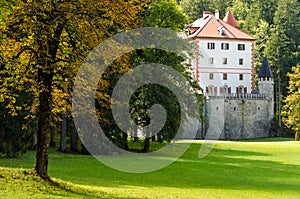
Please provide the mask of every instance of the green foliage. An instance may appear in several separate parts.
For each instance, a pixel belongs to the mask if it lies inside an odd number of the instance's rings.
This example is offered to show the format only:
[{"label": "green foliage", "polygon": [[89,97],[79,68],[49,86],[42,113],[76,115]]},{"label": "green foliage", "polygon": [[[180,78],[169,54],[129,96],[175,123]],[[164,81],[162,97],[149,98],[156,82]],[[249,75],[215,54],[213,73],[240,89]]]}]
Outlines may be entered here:
[{"label": "green foliage", "polygon": [[285,105],[282,114],[284,117],[284,121],[287,126],[290,127],[296,132],[300,133],[300,82],[300,65],[296,65],[298,66],[292,67],[293,72],[288,74],[289,78],[290,78],[289,83],[289,85],[288,90],[289,88],[288,96],[284,99]]},{"label": "green foliage", "polygon": [[[96,96],[97,101],[96,105],[100,124],[106,134],[107,137],[120,147],[124,149],[128,149],[127,134],[123,133],[119,128],[113,118],[110,105],[109,106],[113,90],[120,77],[126,72],[141,64],[150,63],[164,64],[172,67],[182,74],[191,85],[199,89],[199,87],[189,75],[186,71],[185,66],[181,63],[186,59],[172,53],[154,49],[141,49],[131,53],[124,55],[114,62],[106,71],[103,75],[98,88]],[[149,110],[155,104],[160,104],[166,109],[167,115],[167,121],[163,128],[157,135],[159,142],[165,141],[170,142],[173,137],[177,133],[180,122],[180,107],[176,98],[172,92],[162,86],[153,84],[151,85],[146,85],[138,89],[133,95],[130,102],[130,113],[137,125],[145,126],[150,124]],[[164,0],[162,1],[154,1],[149,4],[147,9],[141,14],[140,21],[142,26],[166,28],[178,31],[182,30],[185,24],[186,17],[178,7],[175,1],[169,0]],[[144,152],[148,152],[150,143],[149,139],[145,139],[145,144]],[[147,132],[151,134],[154,132]]]},{"label": "green foliage", "polygon": [[257,24],[262,17],[261,14],[263,11],[261,9],[261,3],[260,5],[259,1],[254,1],[254,2],[250,4],[250,7],[247,13],[247,15],[245,19],[245,24],[244,22],[243,30],[252,35],[255,33],[254,30],[257,26]]},{"label": "green foliage", "polygon": [[243,29],[245,22],[246,19],[249,12],[249,7],[250,7],[248,2],[239,0],[233,0],[232,6],[228,7],[228,11],[229,9],[233,14],[238,23],[242,29]]},{"label": "green foliage", "polygon": [[211,10],[211,6],[209,1],[205,0],[181,0],[180,2],[180,6],[183,12],[189,17],[189,21],[192,22],[201,17],[202,17],[203,13],[203,11],[210,10]]},{"label": "green foliage", "polygon": [[0,110],[0,127],[1,125],[0,134],[0,154],[4,154],[8,157],[17,157],[22,154],[23,154],[28,150],[31,145],[32,137],[33,137],[33,133],[36,129],[36,124],[34,119],[23,119],[28,114],[24,111],[18,114],[18,116],[13,116],[6,112],[5,108],[1,103]]},{"label": "green foliage", "polygon": [[220,16],[221,18],[225,16],[225,15],[228,10],[227,8],[232,6],[233,4],[233,0],[195,0],[197,1],[191,0],[181,0],[180,3],[180,5],[183,11],[189,18],[190,22],[192,22],[199,18],[201,18],[203,15],[203,11],[208,11],[215,12],[215,10],[219,10],[220,12]]},{"label": "green foliage", "polygon": [[145,12],[142,19],[141,20],[143,25],[146,26],[152,27],[169,28],[173,30],[180,31],[183,29],[186,21],[186,17],[177,4],[174,0],[161,0],[163,1],[159,1],[151,3],[148,8]]},{"label": "green foliage", "polygon": [[31,114],[37,117],[38,122],[37,135],[37,146],[36,171],[43,178],[48,179],[47,171],[50,129],[55,121],[60,121],[59,117],[61,113],[67,113],[71,110],[70,101],[64,100],[67,96],[70,100],[74,79],[81,62],[92,48],[106,38],[113,35],[117,32],[136,27],[137,23],[137,15],[142,10],[143,2],[139,1],[134,1],[128,2],[116,0],[112,1],[98,1],[94,0],[84,1],[56,1],[42,0],[40,1],[19,1],[18,7],[5,18],[5,23],[0,27],[5,39],[1,40],[1,74],[5,77],[0,80],[1,85],[0,90],[0,102],[9,102],[6,106],[12,114],[16,115],[18,108],[16,100],[21,92],[25,92],[30,93],[33,97],[32,110]]},{"label": "green foliage", "polygon": [[256,39],[254,47],[255,66],[255,85],[257,85],[258,77],[259,72],[262,64],[263,59],[266,55],[265,54],[266,45],[269,39],[270,31],[270,27],[268,23],[265,20],[261,19],[258,24],[257,27],[254,28],[254,32],[255,32],[254,36]]}]

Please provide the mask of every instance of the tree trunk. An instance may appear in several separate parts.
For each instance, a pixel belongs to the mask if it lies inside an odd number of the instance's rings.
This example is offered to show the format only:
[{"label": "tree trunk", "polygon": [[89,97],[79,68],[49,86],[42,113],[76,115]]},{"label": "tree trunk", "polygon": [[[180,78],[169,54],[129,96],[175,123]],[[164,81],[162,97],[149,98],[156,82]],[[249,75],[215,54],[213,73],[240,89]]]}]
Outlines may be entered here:
[{"label": "tree trunk", "polygon": [[151,141],[154,142],[156,141],[156,135],[152,135],[154,136],[151,136]]},{"label": "tree trunk", "polygon": [[295,134],[295,141],[299,141],[300,134],[297,132]]},{"label": "tree trunk", "polygon": [[55,148],[56,144],[55,137],[55,128],[53,127],[51,128],[50,143],[50,147],[51,147]]},{"label": "tree trunk", "polygon": [[66,135],[67,123],[66,114],[62,114],[61,132],[60,139],[60,144],[59,151],[64,152],[66,152]]},{"label": "tree trunk", "polygon": [[123,142],[123,146],[124,150],[128,150],[129,148],[128,143],[128,139],[127,141],[128,137],[128,134],[123,132],[122,135]]},{"label": "tree trunk", "polygon": [[32,136],[32,146],[31,144],[32,149],[36,149],[37,139],[36,133],[35,132]]},{"label": "tree trunk", "polygon": [[[50,176],[49,178],[48,174],[48,160],[50,140],[50,132],[51,126],[50,121],[51,117],[52,87],[53,76],[54,72],[52,67],[51,67],[53,63],[45,61],[43,55],[50,55],[51,60],[55,60],[57,51],[59,47],[60,39],[63,29],[62,24],[59,23],[54,33],[53,38],[51,35],[51,39],[47,40],[46,45],[39,45],[39,50],[41,54],[38,65],[43,66],[38,68],[38,81],[41,85],[40,88],[38,112],[38,126],[37,137],[36,158],[36,162],[35,169],[37,173],[41,178],[51,182]],[[40,39],[38,42],[44,43],[44,40]]]},{"label": "tree trunk", "polygon": [[135,126],[134,131],[134,136],[133,134],[134,140],[134,142],[138,142],[138,128],[139,127]]},{"label": "tree trunk", "polygon": [[50,133],[50,123],[51,109],[50,105],[51,99],[51,94],[50,89],[45,89],[40,93],[39,100],[39,107],[38,128],[37,135],[36,156],[36,162],[35,169],[37,173],[41,178],[46,180],[50,180],[50,178],[47,171],[48,169],[48,157],[49,153]]},{"label": "tree trunk", "polygon": [[76,152],[77,154],[78,150],[78,135],[77,130],[75,126],[74,119],[73,122],[72,132],[71,139],[71,151]]},{"label": "tree trunk", "polygon": [[150,146],[150,137],[146,137],[144,143],[143,153],[144,152],[146,153],[149,152]]}]

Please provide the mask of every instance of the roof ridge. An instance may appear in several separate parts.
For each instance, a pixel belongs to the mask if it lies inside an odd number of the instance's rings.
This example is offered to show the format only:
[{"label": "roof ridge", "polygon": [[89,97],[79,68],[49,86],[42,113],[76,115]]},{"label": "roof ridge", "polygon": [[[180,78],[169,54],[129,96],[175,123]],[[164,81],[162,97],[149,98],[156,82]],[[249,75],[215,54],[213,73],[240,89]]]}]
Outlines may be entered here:
[{"label": "roof ridge", "polygon": [[[230,30],[225,27],[226,28],[226,32],[227,31],[235,38],[237,38]],[[227,23],[222,20],[221,19],[222,22],[227,24],[228,26],[229,24],[228,25]],[[219,22],[220,24],[224,26],[225,25]],[[233,26],[232,25],[232,27],[233,27]]]},{"label": "roof ridge", "polygon": [[[193,37],[198,35],[201,31],[202,29],[203,31],[203,29],[208,23],[211,19],[212,19],[213,15],[209,15],[209,19],[207,21],[203,26],[198,28],[198,30],[197,30],[192,34],[188,37]],[[204,20],[204,18],[201,19]]]}]

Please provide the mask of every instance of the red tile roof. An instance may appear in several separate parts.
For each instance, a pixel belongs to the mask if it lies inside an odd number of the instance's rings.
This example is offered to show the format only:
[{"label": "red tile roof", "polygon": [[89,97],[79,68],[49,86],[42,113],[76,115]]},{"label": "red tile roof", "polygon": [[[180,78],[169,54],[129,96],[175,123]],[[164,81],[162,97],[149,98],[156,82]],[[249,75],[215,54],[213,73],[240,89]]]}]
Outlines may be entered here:
[{"label": "red tile roof", "polygon": [[223,20],[223,21],[232,26],[236,28],[239,28],[239,26],[233,15],[229,10],[226,15]]},{"label": "red tile roof", "polygon": [[[255,40],[255,38],[249,35],[242,31],[238,28],[238,25],[231,12],[229,11],[225,17],[224,20],[218,19],[213,15],[209,14],[205,14],[204,18],[197,19],[189,28],[190,33],[189,38],[206,38],[227,39],[248,40]],[[220,30],[223,27],[224,30],[225,28],[225,32],[222,34]]]}]

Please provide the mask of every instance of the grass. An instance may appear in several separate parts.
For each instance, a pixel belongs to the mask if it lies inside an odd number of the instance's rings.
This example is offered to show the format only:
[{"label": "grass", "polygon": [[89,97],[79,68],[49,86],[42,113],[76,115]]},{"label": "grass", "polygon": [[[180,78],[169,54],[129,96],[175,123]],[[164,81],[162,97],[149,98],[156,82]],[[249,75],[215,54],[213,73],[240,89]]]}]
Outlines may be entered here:
[{"label": "grass", "polygon": [[[267,139],[268,143],[259,140],[231,142],[223,141],[217,143],[209,155],[201,159],[197,156],[202,143],[201,141],[192,144],[188,151],[174,163],[163,169],[151,173],[137,174],[124,173],[112,169],[100,163],[91,156],[84,155],[64,154],[52,151],[49,160],[49,174],[59,185],[54,186],[44,183],[29,170],[34,164],[34,152],[30,152],[18,159],[0,158],[0,198],[300,198],[300,143],[291,141],[279,141],[275,139]],[[11,169],[13,168],[24,168],[22,169]]]}]

